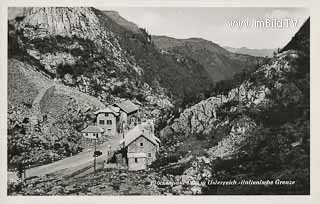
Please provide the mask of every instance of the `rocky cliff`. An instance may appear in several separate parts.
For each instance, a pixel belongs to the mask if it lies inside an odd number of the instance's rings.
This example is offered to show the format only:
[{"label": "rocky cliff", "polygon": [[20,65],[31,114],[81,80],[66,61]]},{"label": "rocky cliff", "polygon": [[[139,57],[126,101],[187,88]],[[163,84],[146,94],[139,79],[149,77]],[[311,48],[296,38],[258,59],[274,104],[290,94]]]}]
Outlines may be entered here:
[{"label": "rocky cliff", "polygon": [[[48,74],[51,78],[55,78],[62,81],[65,85],[76,87],[81,91],[97,97],[102,101],[109,102],[116,99],[115,97],[136,97],[139,95],[146,97],[143,93],[148,92],[147,85],[140,79],[143,73],[143,69],[135,63],[135,59],[129,56],[126,51],[120,47],[118,34],[101,24],[101,20],[96,13],[97,11],[91,8],[29,8],[24,10],[21,15],[10,22],[10,33],[9,38],[13,40],[9,44],[16,44],[17,49],[11,49],[13,56],[26,58],[26,55],[37,63],[39,69]],[[152,91],[153,96],[157,95],[156,91]]]},{"label": "rocky cliff", "polygon": [[[212,179],[259,179],[265,176],[269,178],[280,178],[294,180],[299,183],[295,187],[278,189],[272,187],[255,189],[248,187],[233,187],[229,189],[204,185],[202,189],[205,193],[211,194],[220,193],[242,194],[259,192],[270,193],[308,193],[309,159],[309,113],[310,109],[309,92],[309,56],[305,49],[293,46],[294,50],[288,50],[280,52],[267,63],[261,66],[239,85],[227,92],[204,100],[199,103],[184,110],[179,117],[171,121],[167,121],[171,124],[161,131],[161,138],[165,149],[168,155],[163,160],[172,160],[171,164],[163,163],[162,172],[169,181],[176,181],[181,178],[174,175],[188,175],[190,179],[199,182],[206,180],[209,174],[201,174],[209,171]],[[295,35],[303,38],[303,42],[308,42],[309,35],[299,33]],[[181,187],[180,191],[189,189]],[[290,42],[291,45],[298,42]],[[179,159],[174,159],[177,155]]]}]

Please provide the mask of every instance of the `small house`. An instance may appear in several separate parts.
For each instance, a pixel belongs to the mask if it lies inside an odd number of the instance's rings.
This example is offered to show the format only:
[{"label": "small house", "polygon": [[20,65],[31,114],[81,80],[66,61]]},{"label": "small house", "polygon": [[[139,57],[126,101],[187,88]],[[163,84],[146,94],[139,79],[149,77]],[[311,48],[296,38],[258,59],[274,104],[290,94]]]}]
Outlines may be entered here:
[{"label": "small house", "polygon": [[89,126],[80,132],[82,133],[82,134],[84,138],[91,139],[98,139],[102,137],[104,130],[101,128],[97,126]]},{"label": "small house", "polygon": [[131,129],[125,134],[125,138],[120,141],[121,148],[126,150],[127,153],[128,169],[132,171],[143,170],[155,160],[157,155],[156,155],[159,149],[160,141],[154,134],[153,124],[148,122],[140,124]]}]

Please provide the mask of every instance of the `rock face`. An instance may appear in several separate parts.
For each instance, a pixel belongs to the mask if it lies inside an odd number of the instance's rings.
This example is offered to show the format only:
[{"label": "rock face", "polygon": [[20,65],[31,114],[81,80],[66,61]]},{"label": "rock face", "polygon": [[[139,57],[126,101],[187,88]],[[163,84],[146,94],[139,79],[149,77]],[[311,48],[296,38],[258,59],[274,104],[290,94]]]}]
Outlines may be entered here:
[{"label": "rock face", "polygon": [[240,100],[244,106],[248,107],[260,105],[266,103],[266,97],[271,91],[264,85],[256,87],[250,82],[243,82],[240,87],[232,89],[227,95],[220,95],[216,97],[211,97],[191,107],[184,110],[181,114],[179,118],[174,120],[173,124],[168,128],[164,130],[163,135],[165,131],[170,131],[182,133],[187,135],[197,133],[207,133],[215,127],[214,122],[218,120],[217,115],[217,109],[224,104],[236,100]]},{"label": "rock face", "polygon": [[[305,158],[309,158],[309,72],[309,56],[305,53],[298,50],[290,50],[279,53],[273,57],[268,64],[263,65],[242,83],[230,90],[226,94],[206,99],[197,104],[186,109],[168,126],[161,131],[162,141],[168,141],[163,148],[170,154],[181,157],[179,161],[161,166],[162,176],[159,180],[165,180],[169,183],[178,183],[166,191],[176,194],[189,194],[189,191],[207,194],[255,194],[256,190],[239,187],[212,186],[211,184],[201,182],[210,180],[211,181],[228,179],[238,181],[244,179],[259,179],[265,176],[280,177],[285,174],[291,179],[300,181],[301,185],[294,190],[284,188],[283,192],[308,194],[309,184],[309,163],[301,163]],[[274,194],[279,193],[277,188],[262,188],[260,192]],[[193,185],[180,185],[181,179],[186,182]],[[298,158],[292,161],[293,157]],[[192,143],[188,144],[191,139]]]},{"label": "rock face", "polygon": [[161,137],[165,138],[171,135],[183,135],[183,138],[198,134],[211,135],[213,130],[223,127],[227,127],[228,131],[228,136],[223,139],[218,144],[210,150],[210,154],[214,157],[225,157],[234,154],[240,144],[245,138],[246,132],[252,130],[256,127],[254,120],[249,117],[235,118],[231,118],[231,116],[240,112],[244,109],[253,109],[258,110],[270,107],[275,102],[269,99],[276,94],[281,103],[285,106],[293,102],[296,103],[303,101],[303,95],[300,89],[293,83],[287,83],[288,77],[293,73],[297,72],[296,64],[298,59],[305,55],[298,51],[287,51],[277,55],[270,64],[261,66],[256,72],[252,73],[252,79],[246,80],[239,86],[230,90],[227,94],[208,98],[193,106],[186,109],[181,113],[179,118],[174,119],[173,123],[165,128],[161,132]]},{"label": "rock face", "polygon": [[[85,39],[89,39],[93,41],[102,47],[107,47],[111,50],[108,51],[115,51],[114,55],[115,54],[119,54],[120,47],[116,40],[113,33],[103,30],[98,18],[95,14],[92,8],[78,8],[56,7],[47,7],[43,8],[28,8],[23,12],[23,16],[25,16],[22,21],[18,24],[17,29],[19,30],[23,30],[23,35],[28,38],[32,39],[37,38],[42,38],[50,36],[54,36],[71,37],[76,36]],[[113,41],[112,43],[109,41]]]},{"label": "rock face", "polygon": [[[77,8],[55,7],[47,7],[43,8],[28,8],[24,10],[22,20],[16,23],[16,28],[18,32],[21,32],[24,37],[32,41],[33,40],[54,37],[58,36],[66,38],[73,38],[86,39],[92,41],[99,52],[107,53],[117,65],[122,66],[127,65],[141,72],[141,67],[140,69],[129,62],[119,44],[116,34],[109,30],[103,29],[99,19],[92,8]],[[63,63],[73,64],[78,60],[77,57],[68,52],[54,52],[52,53],[48,52],[44,53],[40,52],[35,49],[27,49],[28,53],[35,58],[40,60],[40,62],[46,66],[51,67]],[[71,44],[67,47],[72,50],[77,49],[83,51],[83,47],[76,42]]]},{"label": "rock face", "polygon": [[[25,50],[25,54],[38,61],[43,70],[48,73],[53,77],[61,78],[66,85],[78,87],[79,90],[94,96],[100,95],[100,100],[105,101],[115,100],[114,96],[123,96],[131,92],[138,95],[140,89],[142,94],[148,90],[143,91],[144,86],[141,86],[141,77],[143,70],[136,62],[134,58],[130,57],[124,49],[120,46],[118,33],[112,31],[112,28],[101,24],[101,16],[97,16],[97,10],[90,8],[85,8],[48,7],[44,8],[25,8],[16,19],[11,21],[15,34],[11,35],[17,39],[17,46],[21,49]],[[152,89],[147,96],[157,97],[157,92]],[[169,101],[168,96],[164,100]],[[165,91],[159,94],[164,95]]]},{"label": "rock face", "polygon": [[[194,61],[177,62],[174,56],[162,55],[150,41],[151,37],[146,31],[131,24],[114,12],[103,12],[93,8],[61,7],[50,7],[40,8],[21,8],[16,18],[10,17],[9,43],[20,50],[11,49],[12,55],[21,57],[28,56],[28,60],[36,64],[40,70],[50,75],[51,78],[57,78],[67,85],[76,87],[81,91],[93,96],[106,103],[114,102],[120,98],[135,98],[139,101],[154,104],[156,100],[161,104],[171,104],[174,98],[179,98],[187,96],[193,97],[206,90],[210,83],[205,73],[199,65],[194,66]],[[176,86],[177,82],[192,85],[186,89]]]}]

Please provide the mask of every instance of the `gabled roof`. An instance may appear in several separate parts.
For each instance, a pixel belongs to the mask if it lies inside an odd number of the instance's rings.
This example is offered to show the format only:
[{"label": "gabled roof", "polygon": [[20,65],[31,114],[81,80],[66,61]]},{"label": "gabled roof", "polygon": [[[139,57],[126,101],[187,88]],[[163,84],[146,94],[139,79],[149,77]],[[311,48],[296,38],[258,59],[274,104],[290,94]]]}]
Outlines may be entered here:
[{"label": "gabled roof", "polygon": [[109,106],[103,109],[99,110],[95,112],[94,113],[94,114],[105,113],[113,113],[115,115],[119,115],[120,109],[121,108],[117,107],[109,105]]},{"label": "gabled roof", "polygon": [[143,124],[141,124],[136,126],[130,130],[125,134],[125,138],[119,142],[121,143],[119,144],[124,144],[125,147],[129,145],[135,140],[141,136],[145,137],[148,140],[155,145],[158,146],[160,142],[159,138],[157,138],[154,134],[149,132],[148,130],[144,129]]},{"label": "gabled roof", "polygon": [[117,103],[114,104],[114,106],[116,106],[120,108],[122,110],[128,114],[138,110],[140,108],[134,104],[134,103],[129,100],[124,100],[124,101]]},{"label": "gabled roof", "polygon": [[80,132],[85,133],[101,133],[105,131],[100,127],[96,126],[95,126],[89,126]]}]

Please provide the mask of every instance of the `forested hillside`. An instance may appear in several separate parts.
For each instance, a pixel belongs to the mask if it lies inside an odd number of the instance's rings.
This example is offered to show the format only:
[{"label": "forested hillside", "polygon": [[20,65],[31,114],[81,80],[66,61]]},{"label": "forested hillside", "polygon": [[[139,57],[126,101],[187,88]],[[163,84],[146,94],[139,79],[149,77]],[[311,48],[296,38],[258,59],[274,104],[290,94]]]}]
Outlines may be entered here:
[{"label": "forested hillside", "polygon": [[155,45],[160,49],[170,53],[173,53],[188,57],[194,60],[203,66],[208,75],[213,82],[217,82],[223,80],[229,79],[235,74],[240,72],[244,70],[251,71],[256,69],[260,65],[264,63],[264,58],[241,54],[236,54],[228,51],[217,44],[207,40],[199,38],[177,39],[165,36],[152,36],[152,39]]}]

